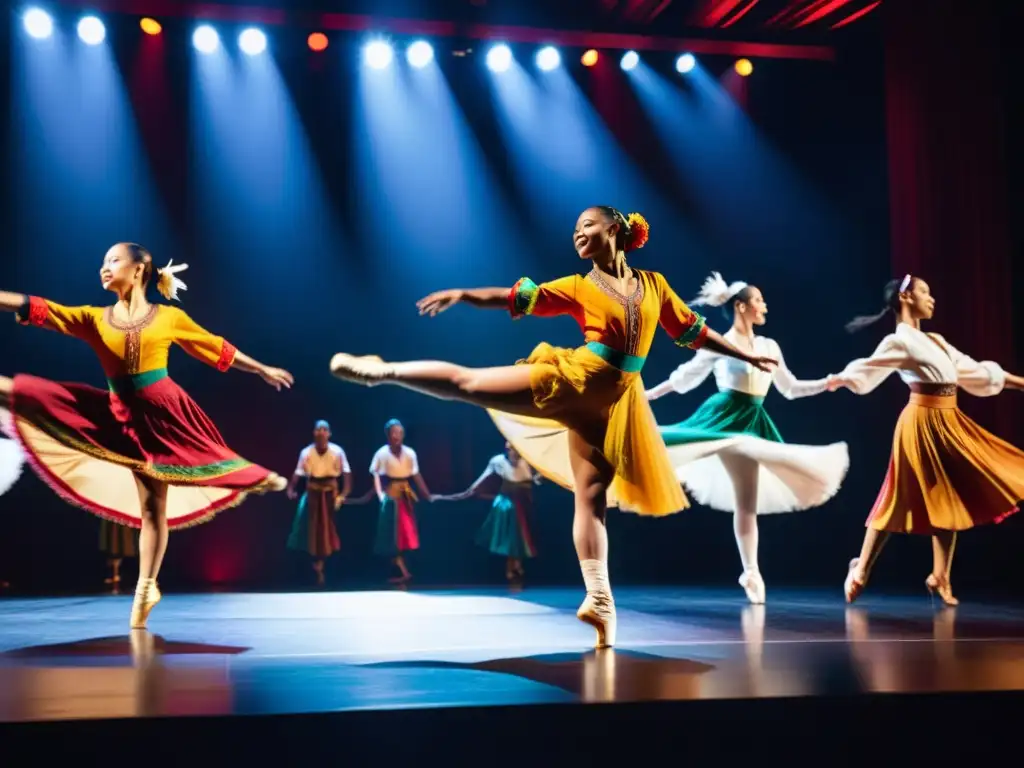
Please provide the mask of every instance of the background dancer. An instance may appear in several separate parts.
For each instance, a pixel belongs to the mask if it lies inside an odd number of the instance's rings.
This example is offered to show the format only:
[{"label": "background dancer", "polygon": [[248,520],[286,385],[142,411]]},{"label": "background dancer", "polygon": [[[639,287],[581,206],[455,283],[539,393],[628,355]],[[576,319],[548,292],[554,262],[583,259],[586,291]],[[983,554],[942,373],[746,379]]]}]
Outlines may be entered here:
[{"label": "background dancer", "polygon": [[[12,436],[19,440],[34,471],[63,499],[112,522],[141,528],[139,578],[129,626],[143,628],[150,612],[161,598],[156,580],[166,551],[169,530],[204,523],[221,510],[241,503],[249,493],[284,489],[288,483],[282,477],[242,458],[228,447],[210,419],[166,371],[171,343],[223,373],[231,368],[257,374],[277,390],[293,385],[291,373],[259,363],[204,329],[178,308],[150,303],[144,295],[154,273],[152,255],[138,244],[120,243],[107,250],[99,273],[103,288],[117,294],[117,302],[105,308],[89,306],[68,307],[33,296],[0,292],[0,310],[16,312],[20,323],[51,329],[87,342],[98,356],[108,382],[108,391],[77,383],[61,383],[23,374],[0,378],[0,407],[13,415]],[[157,290],[172,301],[185,286],[175,275],[187,266],[170,264],[158,272]]]},{"label": "background dancer", "polygon": [[834,388],[845,387],[857,394],[869,394],[896,370],[911,390],[910,400],[897,421],[887,473],[866,524],[867,528],[860,555],[850,561],[844,588],[847,602],[852,603],[863,591],[879,553],[891,533],[931,535],[933,546],[933,567],[925,582],[928,592],[937,591],[946,605],[958,605],[949,581],[957,533],[982,524],[997,523],[1014,513],[1024,495],[1024,452],[983,429],[957,407],[957,387],[975,396],[995,396],[1006,388],[1024,390],[1024,378],[1007,373],[994,361],[976,362],[938,335],[921,331],[921,322],[934,316],[935,301],[925,280],[908,274],[901,280],[893,280],[884,288],[884,308],[878,315],[856,318],[847,327],[852,333],[890,316],[896,323],[896,330],[885,337],[870,357],[851,362],[829,385]]},{"label": "background dancer", "polygon": [[110,569],[110,576],[103,580],[105,584],[111,586],[113,592],[118,592],[121,581],[120,568],[124,558],[138,558],[138,548],[139,530],[101,519],[99,534],[99,550],[106,556],[107,564]]},{"label": "background dancer", "polygon": [[757,515],[802,510],[822,504],[836,494],[849,467],[848,447],[843,441],[820,447],[786,444],[762,403],[772,385],[789,400],[826,392],[827,379],[799,381],[786,366],[780,347],[774,340],[755,334],[754,328],[766,324],[767,306],[760,289],[744,282],[726,283],[717,271],[705,281],[700,295],[690,303],[724,308],[733,323],[723,338],[750,354],[778,359],[778,366],[768,373],[744,362],[703,349],[672,373],[669,379],[648,391],[650,401],[674,391],[682,395],[698,387],[713,371],[718,392],[708,398],[692,416],[676,425],[660,427],[678,478],[698,502],[716,509],[733,512],[734,533],[743,569],[738,581],[752,604],[765,603],[766,592],[758,561],[759,533]]},{"label": "background dancer", "polygon": [[420,473],[416,450],[404,444],[405,430],[399,419],[390,419],[385,426],[388,443],[380,448],[372,459],[370,467],[375,491],[380,503],[375,549],[376,554],[389,557],[401,574],[391,582],[406,583],[412,578],[403,553],[419,549],[420,544],[416,511],[417,497],[410,482],[415,483],[421,494],[427,501],[435,500]]},{"label": "background dancer", "polygon": [[506,558],[506,579],[511,582],[524,577],[523,559],[536,557],[536,549],[530,523],[533,515],[533,486],[541,482],[540,477],[518,453],[510,443],[505,444],[505,453],[492,457],[486,469],[467,490],[459,494],[435,497],[436,500],[461,501],[476,495],[488,498],[479,492],[487,482],[498,478],[500,486],[489,513],[477,535],[477,544],[488,549],[491,553]]},{"label": "background dancer", "polygon": [[486,408],[505,437],[537,472],[575,493],[573,536],[588,593],[576,616],[596,628],[598,648],[615,644],[616,616],[607,570],[608,543],[604,517],[609,505],[644,515],[663,516],[682,510],[688,503],[674,474],[643,389],[640,372],[659,324],[680,347],[705,347],[738,357],[766,370],[775,361],[741,352],[712,330],[676,296],[662,275],[629,267],[624,254],[643,246],[648,238],[648,224],[638,213],[627,217],[614,208],[603,206],[583,210],[572,234],[578,257],[593,264],[588,276],[571,275],[539,286],[524,277],[511,288],[454,289],[436,292],[419,301],[420,313],[433,316],[459,303],[509,311],[512,317],[572,315],[584,333],[586,345],[564,350],[541,342],[527,359],[514,366],[472,369],[441,361],[387,363],[375,356],[360,357],[339,353],[331,361],[332,372],[340,378],[367,385],[392,383],[442,399],[457,400]]},{"label": "background dancer", "polygon": [[[312,566],[317,578],[317,586],[325,584],[324,561],[340,549],[340,541],[334,519],[334,514],[350,495],[352,488],[351,468],[344,450],[338,445],[330,441],[331,431],[327,420],[318,420],[314,427],[312,443],[300,452],[297,466],[287,489],[288,497],[293,500],[298,497],[296,487],[301,478],[305,478],[306,486],[299,503],[288,542],[289,549],[307,552],[312,559]],[[338,478],[343,478],[343,486],[339,492]]]}]

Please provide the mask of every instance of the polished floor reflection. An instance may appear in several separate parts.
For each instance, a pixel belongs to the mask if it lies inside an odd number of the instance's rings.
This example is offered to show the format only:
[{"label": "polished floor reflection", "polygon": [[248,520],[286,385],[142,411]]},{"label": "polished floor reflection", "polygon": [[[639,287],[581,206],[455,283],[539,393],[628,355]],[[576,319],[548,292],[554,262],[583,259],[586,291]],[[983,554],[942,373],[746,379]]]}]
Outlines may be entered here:
[{"label": "polished floor reflection", "polygon": [[550,703],[710,699],[869,693],[1024,690],[1024,606],[975,602],[951,610],[922,598],[872,596],[851,609],[831,592],[774,592],[770,606],[746,606],[731,590],[621,589],[616,593],[621,626],[616,650],[591,651],[592,633],[574,618],[577,590],[538,589],[513,593],[498,591],[397,592],[167,596],[151,618],[150,632],[125,632],[130,597],[22,600],[0,599],[0,721],[236,714],[276,714],[351,710]]}]

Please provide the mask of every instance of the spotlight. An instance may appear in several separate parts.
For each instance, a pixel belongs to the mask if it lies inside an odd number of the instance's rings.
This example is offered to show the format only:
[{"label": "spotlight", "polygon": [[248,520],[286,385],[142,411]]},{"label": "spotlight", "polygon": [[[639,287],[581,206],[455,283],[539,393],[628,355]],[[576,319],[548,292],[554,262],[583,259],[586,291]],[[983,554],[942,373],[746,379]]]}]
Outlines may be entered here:
[{"label": "spotlight", "polygon": [[500,44],[491,48],[487,54],[486,61],[488,68],[495,72],[504,72],[511,66],[512,60],[512,54],[510,49],[505,44]]},{"label": "spotlight", "polygon": [[219,35],[210,25],[202,25],[197,27],[193,34],[192,41],[195,48],[202,53],[207,54],[214,52],[219,47]]},{"label": "spotlight", "polygon": [[369,42],[364,49],[364,60],[367,65],[375,69],[384,69],[390,64],[393,58],[393,51],[390,45],[383,41],[378,41]]},{"label": "spotlight", "polygon": [[240,49],[246,54],[252,56],[264,52],[267,46],[267,40],[265,34],[257,28],[248,28],[241,32],[238,40]]},{"label": "spotlight", "polygon": [[162,27],[156,20],[147,17],[142,19],[140,22],[140,26],[143,32],[148,35],[158,35],[162,31]]},{"label": "spotlight", "polygon": [[536,58],[537,66],[544,71],[551,71],[560,65],[560,55],[554,47],[548,46],[538,52]]},{"label": "spotlight", "polygon": [[328,46],[328,39],[325,34],[318,32],[314,32],[307,37],[307,44],[310,49],[316,52],[324,51]]},{"label": "spotlight", "polygon": [[407,50],[406,55],[408,63],[412,66],[418,68],[424,67],[432,61],[434,56],[434,52],[430,44],[424,41],[415,41]]},{"label": "spotlight", "polygon": [[696,62],[695,57],[691,54],[687,53],[678,57],[676,64],[676,68],[679,73],[686,73],[691,71],[695,66]]},{"label": "spotlight", "polygon": [[49,14],[39,9],[34,8],[27,11],[23,18],[23,22],[26,32],[32,37],[38,39],[48,38],[52,34],[53,28],[53,21]]},{"label": "spotlight", "polygon": [[620,64],[622,69],[626,71],[634,69],[639,62],[639,55],[634,51],[629,51],[623,55]]},{"label": "spotlight", "polygon": [[744,77],[749,76],[753,70],[753,65],[748,59],[744,58],[737,61],[734,66],[736,73]]},{"label": "spotlight", "polygon": [[102,42],[105,38],[105,28],[101,20],[94,16],[88,16],[81,19],[77,26],[77,31],[80,39],[88,45],[96,45]]},{"label": "spotlight", "polygon": [[590,49],[585,52],[581,58],[581,63],[587,67],[593,67],[597,62],[599,58],[598,50]]}]

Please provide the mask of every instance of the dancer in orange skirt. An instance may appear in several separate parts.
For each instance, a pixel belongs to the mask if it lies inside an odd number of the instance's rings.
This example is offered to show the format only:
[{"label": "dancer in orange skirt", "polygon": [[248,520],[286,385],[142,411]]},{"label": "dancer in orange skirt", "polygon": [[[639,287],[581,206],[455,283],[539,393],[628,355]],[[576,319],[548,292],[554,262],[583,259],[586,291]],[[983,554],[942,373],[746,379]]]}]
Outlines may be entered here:
[{"label": "dancer in orange skirt", "polygon": [[[62,498],[114,523],[140,529],[140,572],[130,620],[131,628],[143,628],[160,595],[156,581],[167,546],[169,531],[209,521],[217,512],[241,503],[249,493],[286,489],[286,479],[248,461],[229,448],[211,420],[166,371],[170,346],[175,343],[190,355],[223,372],[233,368],[258,375],[277,390],[293,385],[289,372],[264,365],[241,353],[223,338],[209,333],[178,308],[150,303],[144,294],[155,272],[151,254],[139,245],[121,242],[106,252],[100,272],[102,286],[117,295],[117,302],[105,308],[89,306],[68,307],[33,296],[0,292],[0,310],[16,312],[20,323],[46,328],[87,342],[99,358],[108,383],[107,391],[77,383],[61,383],[26,375],[0,378],[0,411],[7,410],[14,419],[9,431],[21,444],[34,471]],[[173,300],[185,284],[174,275],[188,265],[169,265],[158,273],[157,288],[163,297]]]},{"label": "dancer in orange skirt", "polygon": [[703,347],[747,361],[765,371],[776,361],[743,353],[715,332],[678,297],[661,274],[629,267],[625,254],[644,245],[648,237],[648,223],[637,213],[627,217],[612,207],[588,207],[579,217],[572,238],[579,257],[593,264],[588,275],[573,275],[538,285],[524,277],[510,288],[455,289],[436,292],[419,301],[420,313],[434,316],[459,303],[509,311],[512,317],[569,315],[577,321],[587,343],[575,349],[560,349],[541,342],[527,359],[514,366],[473,369],[442,361],[388,363],[375,356],[359,357],[339,353],[330,361],[335,376],[369,386],[388,382],[444,400],[457,400],[485,408],[516,452],[545,477],[575,493],[573,535],[587,592],[576,616],[596,628],[598,648],[615,644],[616,615],[607,572],[608,546],[605,515],[608,505],[647,516],[665,516],[688,507],[645,395],[640,373],[659,324],[680,347]]},{"label": "dancer in orange skirt", "polygon": [[885,337],[870,358],[853,361],[829,385],[832,389],[844,386],[857,394],[869,394],[896,370],[911,390],[910,401],[897,422],[887,475],[870,515],[860,556],[850,562],[844,587],[847,603],[861,595],[880,550],[891,533],[931,535],[933,544],[933,568],[925,583],[928,591],[938,593],[947,605],[957,605],[949,580],[957,533],[982,524],[997,523],[1016,511],[1024,493],[1024,452],[986,431],[961,412],[957,406],[958,387],[975,396],[995,396],[1005,388],[1024,389],[1024,378],[1007,373],[993,361],[976,362],[938,335],[922,332],[920,323],[933,317],[935,301],[925,280],[909,275],[889,283],[884,291],[885,307],[878,315],[856,319],[847,327],[852,333],[891,314],[897,323],[895,332]]}]

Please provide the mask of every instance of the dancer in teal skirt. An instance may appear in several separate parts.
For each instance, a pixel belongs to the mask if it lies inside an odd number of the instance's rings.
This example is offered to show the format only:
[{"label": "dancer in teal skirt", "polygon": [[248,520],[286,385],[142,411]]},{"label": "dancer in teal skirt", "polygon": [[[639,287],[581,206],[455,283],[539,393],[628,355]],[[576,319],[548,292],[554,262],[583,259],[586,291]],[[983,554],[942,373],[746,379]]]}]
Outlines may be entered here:
[{"label": "dancer in teal skirt", "polygon": [[758,515],[802,510],[821,505],[837,493],[849,466],[847,446],[843,441],[824,446],[787,445],[762,404],[772,384],[788,400],[825,393],[830,380],[799,381],[786,367],[780,347],[774,340],[754,334],[754,327],[766,323],[767,306],[760,289],[742,282],[727,284],[716,271],[705,283],[700,296],[689,304],[724,307],[732,316],[733,326],[723,337],[747,353],[779,360],[773,372],[765,372],[739,361],[702,350],[671,374],[668,380],[646,392],[651,401],[671,392],[682,394],[695,389],[713,372],[719,391],[707,399],[693,415],[681,423],[660,428],[679,479],[698,502],[718,510],[734,512],[734,531],[743,569],[739,582],[751,603],[764,604],[766,589],[758,564]]}]

